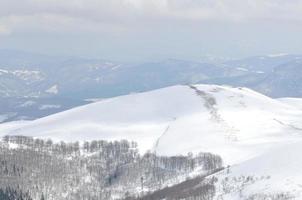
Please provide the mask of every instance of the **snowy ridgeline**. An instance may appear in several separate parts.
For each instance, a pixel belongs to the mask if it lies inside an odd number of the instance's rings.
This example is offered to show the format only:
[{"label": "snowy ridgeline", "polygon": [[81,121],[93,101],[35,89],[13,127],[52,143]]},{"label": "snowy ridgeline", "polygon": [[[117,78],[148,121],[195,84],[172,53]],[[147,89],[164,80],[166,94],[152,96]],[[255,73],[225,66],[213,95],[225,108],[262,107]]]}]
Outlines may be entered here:
[{"label": "snowy ridgeline", "polygon": [[100,101],[32,121],[15,122],[0,125],[0,136],[9,135],[22,135],[68,142],[98,140],[120,140],[125,139],[137,142],[141,153],[151,149],[155,150],[158,154],[168,156],[181,154],[204,152],[212,152],[221,156],[227,165],[236,164],[268,151],[273,147],[302,139],[301,134],[302,112],[298,99],[293,103],[288,100],[282,100],[272,99],[246,88],[234,88],[225,86],[209,85],[192,85],[190,86],[175,86],[153,91],[117,97]]},{"label": "snowy ridgeline", "polygon": [[78,199],[91,199],[99,200],[120,199],[129,198],[134,199],[147,193],[161,189],[167,186],[177,184],[195,176],[198,170],[198,175],[204,175],[209,174],[222,168],[222,160],[219,156],[208,153],[200,153],[194,157],[192,154],[185,156],[175,156],[171,157],[157,156],[149,152],[141,156],[138,152],[136,142],[129,142],[125,140],[113,142],[99,141],[93,141],[80,144],[78,142],[70,143],[54,143],[50,140],[44,140],[21,136],[5,136],[0,143],[0,197],[6,193],[17,193],[26,195],[23,199],[71,200]]}]

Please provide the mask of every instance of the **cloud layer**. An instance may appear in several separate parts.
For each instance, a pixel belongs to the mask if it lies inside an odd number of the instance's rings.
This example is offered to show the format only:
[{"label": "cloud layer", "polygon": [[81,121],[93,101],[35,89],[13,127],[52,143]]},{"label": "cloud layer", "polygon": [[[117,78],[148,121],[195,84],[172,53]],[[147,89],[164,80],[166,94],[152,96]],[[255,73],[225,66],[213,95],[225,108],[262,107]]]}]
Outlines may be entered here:
[{"label": "cloud layer", "polygon": [[0,48],[14,48],[50,54],[95,55],[104,58],[128,60],[139,59],[147,59],[173,57],[189,59],[197,59],[203,54],[216,54],[225,56],[247,56],[256,54],[286,52],[302,53],[302,0],[4,0],[0,1]]},{"label": "cloud layer", "polygon": [[66,31],[70,30],[89,31],[102,31],[110,29],[119,30],[145,25],[148,23],[152,25],[161,25],[167,23],[176,23],[179,21],[186,21],[194,23],[202,23],[206,21],[215,21],[236,23],[263,20],[267,20],[302,21],[302,0],[201,0],[111,0],[113,1],[104,0],[14,0],[8,1],[0,1],[0,33],[4,34],[8,34],[15,31],[31,31],[35,30],[52,31]]}]

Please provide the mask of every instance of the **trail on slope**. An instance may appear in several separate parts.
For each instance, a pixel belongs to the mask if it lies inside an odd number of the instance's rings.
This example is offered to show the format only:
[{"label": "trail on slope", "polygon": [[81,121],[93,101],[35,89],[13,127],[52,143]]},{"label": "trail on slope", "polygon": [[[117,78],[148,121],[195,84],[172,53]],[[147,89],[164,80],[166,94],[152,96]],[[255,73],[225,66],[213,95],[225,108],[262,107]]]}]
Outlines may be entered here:
[{"label": "trail on slope", "polygon": [[282,121],[279,120],[275,118],[273,120],[280,124],[284,126],[286,126],[295,130],[302,131],[302,128],[300,128],[291,124],[287,124]]},{"label": "trail on slope", "polygon": [[157,139],[154,145],[153,150],[156,155],[156,150],[159,144],[161,138],[168,132],[170,128],[170,124],[175,121],[176,121],[176,118],[173,118],[172,122],[168,124],[168,125],[164,131]]},{"label": "trail on slope", "polygon": [[217,102],[214,96],[209,93],[206,92],[198,89],[198,88],[192,85],[189,85],[189,89],[190,88],[195,91],[196,94],[201,97],[204,102],[204,106],[208,109],[211,117],[210,119],[215,122],[222,127],[225,131],[225,139],[228,141],[237,141],[238,139],[237,135],[238,131],[238,130],[228,124],[222,117],[219,113],[218,109],[216,108]]}]

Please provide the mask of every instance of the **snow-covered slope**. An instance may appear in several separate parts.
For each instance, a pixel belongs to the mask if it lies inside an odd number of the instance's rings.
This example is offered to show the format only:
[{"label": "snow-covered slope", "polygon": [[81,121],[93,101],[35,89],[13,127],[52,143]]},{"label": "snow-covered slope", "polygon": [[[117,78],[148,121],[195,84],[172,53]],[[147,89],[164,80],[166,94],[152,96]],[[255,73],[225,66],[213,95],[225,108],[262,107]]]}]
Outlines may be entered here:
[{"label": "snow-covered slope", "polygon": [[125,139],[138,141],[142,151],[152,148],[155,141],[165,130],[170,122],[180,117],[190,115],[197,113],[202,111],[202,105],[200,99],[196,97],[194,91],[185,86],[177,86],[145,93],[134,94],[105,100],[72,109],[68,111],[56,114],[48,117],[42,118],[10,130],[6,129],[1,133],[19,134],[47,138],[51,138],[55,140],[62,140],[69,141],[84,140],[103,139],[114,140]]},{"label": "snow-covered slope", "polygon": [[302,159],[301,155],[302,149],[302,142],[298,141],[272,148],[271,150],[247,161],[229,168],[215,175],[219,179],[216,185],[218,190],[214,199],[236,200],[245,199],[278,199],[282,200],[287,199],[302,199]]},{"label": "snow-covered slope", "polygon": [[[206,111],[183,117],[170,124],[168,132],[161,136],[156,148],[160,152],[164,152],[169,155],[191,151],[196,152],[201,151],[207,151],[221,155],[227,164],[231,164],[241,162],[263,153],[273,147],[297,140],[301,140],[300,135],[302,132],[302,124],[301,111],[290,105],[284,104],[245,88],[232,88],[213,86],[206,86],[202,85],[195,88],[197,92],[202,93],[199,96],[204,103],[203,107],[206,108]],[[177,144],[178,142],[182,148],[171,148],[171,144]],[[208,103],[212,98],[214,102],[212,105]]]},{"label": "snow-covered slope", "polygon": [[298,109],[302,109],[302,98],[279,98],[278,100],[289,105],[291,105],[298,108]]},{"label": "snow-covered slope", "polygon": [[1,134],[17,134],[68,141],[100,139],[118,140],[125,139],[137,141],[142,152],[151,148],[159,154],[167,155],[184,154],[190,152],[211,152],[221,155],[226,164],[240,163],[269,151],[272,148],[299,140],[302,132],[302,111],[293,106],[267,97],[246,88],[233,88],[225,86],[207,85],[197,85],[193,86],[175,86],[148,92],[112,98],[76,108],[17,126],[6,127],[1,130]]}]

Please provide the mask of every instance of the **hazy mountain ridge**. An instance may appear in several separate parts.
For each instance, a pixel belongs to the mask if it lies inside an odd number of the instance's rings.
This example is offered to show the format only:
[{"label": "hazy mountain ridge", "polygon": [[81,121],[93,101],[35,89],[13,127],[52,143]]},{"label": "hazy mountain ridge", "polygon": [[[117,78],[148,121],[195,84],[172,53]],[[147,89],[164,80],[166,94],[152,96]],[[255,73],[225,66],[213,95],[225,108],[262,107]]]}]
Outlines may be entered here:
[{"label": "hazy mountain ridge", "polygon": [[[13,105],[9,108],[10,114],[3,108],[0,109],[0,116],[6,116],[4,121],[10,121],[20,119],[33,119],[68,109],[78,105],[86,104],[85,99],[98,98],[105,98],[150,90],[180,84],[194,84],[198,83],[221,84],[248,87],[267,95],[274,97],[301,97],[301,75],[300,70],[301,56],[284,54],[278,55],[259,56],[238,60],[207,59],[201,62],[170,59],[158,62],[151,62],[134,64],[108,61],[97,59],[71,58],[63,57],[47,56],[11,50],[0,50],[0,97],[2,102],[6,105]],[[36,101],[40,106],[28,106],[26,112],[15,109],[29,101]],[[39,107],[45,107],[42,102],[48,105],[53,104],[52,101],[56,102],[56,107],[49,107],[48,112],[39,110]]]}]

